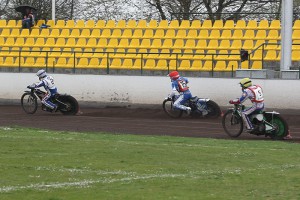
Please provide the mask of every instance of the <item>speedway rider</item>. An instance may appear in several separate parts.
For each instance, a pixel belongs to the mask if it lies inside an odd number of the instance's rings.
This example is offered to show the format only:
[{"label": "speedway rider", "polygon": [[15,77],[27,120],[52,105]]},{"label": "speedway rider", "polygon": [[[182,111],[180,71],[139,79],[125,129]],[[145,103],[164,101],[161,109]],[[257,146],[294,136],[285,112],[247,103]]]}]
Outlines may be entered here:
[{"label": "speedway rider", "polygon": [[42,98],[42,103],[53,111],[54,113],[57,109],[57,105],[56,105],[49,100],[57,93],[57,89],[54,83],[54,80],[52,76],[47,75],[46,71],[42,69],[43,70],[39,70],[36,74],[39,78],[40,82],[36,84],[36,83],[31,84],[33,85],[28,86],[28,88],[38,88],[43,86],[44,88],[47,92],[43,99]]},{"label": "speedway rider", "polygon": [[242,117],[248,131],[250,132],[254,130],[254,128],[248,116],[252,113],[256,111],[262,111],[264,108],[264,101],[262,88],[258,85],[252,85],[252,81],[248,78],[244,78],[239,83],[242,88],[243,93],[241,97],[237,99],[231,100],[228,102],[231,104],[239,104],[244,102],[248,99],[252,101],[252,106],[249,108],[244,109],[242,112]]},{"label": "speedway rider", "polygon": [[167,75],[171,78],[171,84],[172,90],[168,98],[172,99],[178,91],[179,95],[179,96],[174,103],[174,107],[177,109],[183,110],[187,112],[188,116],[191,112],[191,108],[186,106],[184,106],[185,102],[189,100],[192,96],[188,86],[187,87],[188,79],[184,77],[181,77],[177,71],[173,71]]}]

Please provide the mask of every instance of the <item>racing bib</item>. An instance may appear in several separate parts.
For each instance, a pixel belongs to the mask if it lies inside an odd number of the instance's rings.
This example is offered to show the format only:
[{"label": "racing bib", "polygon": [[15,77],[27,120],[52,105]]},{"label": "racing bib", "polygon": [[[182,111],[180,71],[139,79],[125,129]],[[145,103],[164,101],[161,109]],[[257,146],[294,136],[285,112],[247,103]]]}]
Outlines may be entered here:
[{"label": "racing bib", "polygon": [[179,80],[177,81],[180,92],[183,92],[188,90],[190,88],[186,85],[188,84],[183,80]]}]

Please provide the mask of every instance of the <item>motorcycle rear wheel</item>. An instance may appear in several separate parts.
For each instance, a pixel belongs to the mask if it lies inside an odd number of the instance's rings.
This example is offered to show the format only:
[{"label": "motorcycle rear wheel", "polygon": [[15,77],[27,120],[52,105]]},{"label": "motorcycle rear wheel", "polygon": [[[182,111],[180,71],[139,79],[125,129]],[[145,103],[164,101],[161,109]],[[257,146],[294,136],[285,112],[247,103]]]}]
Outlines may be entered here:
[{"label": "motorcycle rear wheel", "polygon": [[277,140],[281,140],[289,134],[289,130],[287,122],[279,115],[275,115],[272,117],[267,117],[267,119],[266,120],[274,126],[275,126],[275,130],[270,133],[270,137],[273,139]]},{"label": "motorcycle rear wheel", "polygon": [[37,110],[38,107],[37,98],[29,93],[24,93],[21,98],[21,105],[22,109],[26,112],[24,113],[30,114],[34,114]]},{"label": "motorcycle rear wheel", "polygon": [[60,112],[65,115],[73,115],[77,114],[78,110],[79,110],[79,106],[77,101],[74,97],[70,96],[62,96],[58,98],[60,99],[59,100],[63,102],[63,103],[67,105],[65,106],[59,107]]},{"label": "motorcycle rear wheel", "polygon": [[173,118],[180,118],[182,116],[183,112],[182,110],[175,109],[173,103],[173,101],[167,99],[163,101],[163,109],[165,113],[169,116]]},{"label": "motorcycle rear wheel", "polygon": [[228,112],[227,110],[223,116],[222,121],[223,130],[224,129],[226,133],[226,134],[230,136],[231,137],[236,137],[240,136],[243,131],[243,121],[241,117],[233,112],[233,110],[228,110]]},{"label": "motorcycle rear wheel", "polygon": [[209,100],[211,101],[206,102],[207,111],[208,111],[207,117],[212,118],[217,118],[221,116],[221,110],[218,104],[213,101]]}]

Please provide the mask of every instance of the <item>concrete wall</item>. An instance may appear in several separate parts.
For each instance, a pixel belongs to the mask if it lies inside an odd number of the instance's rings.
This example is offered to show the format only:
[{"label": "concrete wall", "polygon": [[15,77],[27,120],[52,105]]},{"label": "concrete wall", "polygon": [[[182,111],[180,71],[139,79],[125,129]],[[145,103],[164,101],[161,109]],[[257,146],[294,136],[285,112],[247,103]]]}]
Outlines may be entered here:
[{"label": "concrete wall", "polygon": [[[156,76],[129,76],[107,75],[83,75],[61,74],[51,74],[54,78],[60,93],[67,93],[72,95],[82,104],[87,104],[93,106],[101,106],[113,105],[135,107],[140,105],[149,106],[160,106],[163,100],[169,93],[171,89],[170,85],[170,81],[168,77]],[[267,108],[288,109],[300,109],[300,80],[285,80],[253,79],[253,83],[261,85],[264,91],[265,100]],[[229,106],[228,101],[241,95],[241,89],[238,83],[240,79],[218,78],[200,78],[191,77],[189,86],[194,96],[211,98],[221,106]],[[19,103],[20,98],[27,85],[39,81],[34,73],[0,73],[0,103]]]}]

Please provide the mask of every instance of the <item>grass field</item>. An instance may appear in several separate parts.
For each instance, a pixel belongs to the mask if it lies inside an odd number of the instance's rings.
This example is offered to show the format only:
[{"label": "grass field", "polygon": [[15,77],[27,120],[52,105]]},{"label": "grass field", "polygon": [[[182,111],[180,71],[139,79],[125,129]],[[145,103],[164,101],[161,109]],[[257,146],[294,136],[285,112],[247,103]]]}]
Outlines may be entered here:
[{"label": "grass field", "polygon": [[58,132],[34,129],[25,129],[17,127],[0,127],[0,199],[23,200],[67,200],[126,199],[130,200],[151,199],[159,200],[174,199],[212,199],[265,200],[300,199],[300,144],[279,141],[243,141],[177,137],[124,135],[99,133]]}]

